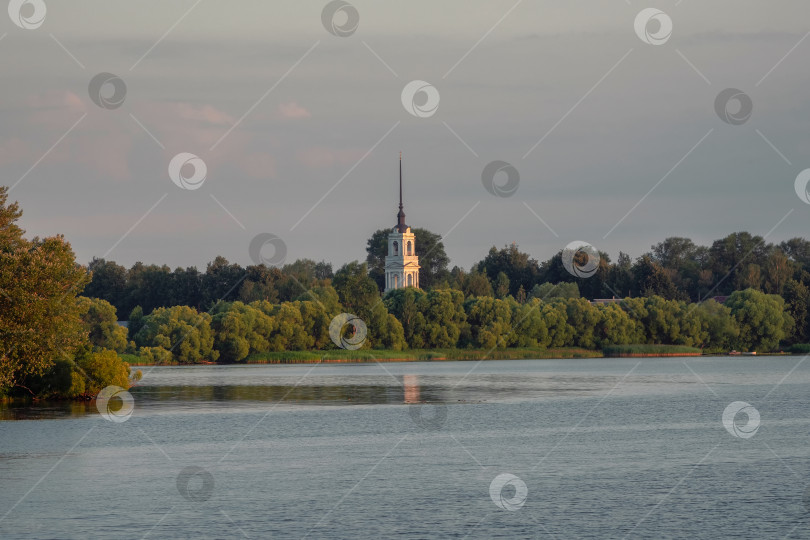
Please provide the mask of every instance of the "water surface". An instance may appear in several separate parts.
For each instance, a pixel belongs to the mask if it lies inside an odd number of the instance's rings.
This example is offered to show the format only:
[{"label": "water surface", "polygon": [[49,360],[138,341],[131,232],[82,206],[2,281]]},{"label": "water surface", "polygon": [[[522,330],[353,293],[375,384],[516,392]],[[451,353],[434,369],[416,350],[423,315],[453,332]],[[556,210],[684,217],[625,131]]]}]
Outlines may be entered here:
[{"label": "water surface", "polygon": [[[131,392],[136,407],[130,419],[118,424],[101,418],[92,402],[0,407],[0,507],[0,538],[305,538],[547,538],[810,538],[808,455],[810,448],[810,364],[799,357],[737,358],[596,359],[243,366],[145,367],[143,380]],[[748,439],[726,431],[721,419],[724,409],[734,401],[746,401],[760,413],[759,429]],[[515,485],[503,488],[501,509],[489,494],[492,480],[504,473],[514,474],[526,487],[525,500],[514,501]],[[748,416],[737,417],[742,430]]]}]

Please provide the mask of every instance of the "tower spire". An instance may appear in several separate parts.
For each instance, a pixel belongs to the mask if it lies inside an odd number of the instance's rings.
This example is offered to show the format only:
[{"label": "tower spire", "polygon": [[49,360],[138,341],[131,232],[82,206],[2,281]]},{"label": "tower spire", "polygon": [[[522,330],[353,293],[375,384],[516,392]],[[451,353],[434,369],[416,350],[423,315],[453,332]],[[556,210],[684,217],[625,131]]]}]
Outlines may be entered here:
[{"label": "tower spire", "polygon": [[408,227],[405,223],[405,214],[403,209],[402,194],[402,154],[400,151],[399,170],[399,211],[397,215],[398,220],[396,228],[398,232],[403,233],[407,231]]},{"label": "tower spire", "polygon": [[402,153],[400,150],[399,161],[399,209],[401,210],[403,209],[402,196]]}]

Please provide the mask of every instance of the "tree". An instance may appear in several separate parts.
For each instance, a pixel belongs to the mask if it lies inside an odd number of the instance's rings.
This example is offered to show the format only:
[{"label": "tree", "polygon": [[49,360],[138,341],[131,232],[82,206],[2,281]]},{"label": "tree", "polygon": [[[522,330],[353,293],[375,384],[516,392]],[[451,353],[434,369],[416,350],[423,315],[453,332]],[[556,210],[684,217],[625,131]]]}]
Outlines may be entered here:
[{"label": "tree", "polygon": [[463,290],[465,297],[474,297],[493,296],[493,290],[486,274],[474,270],[470,273],[464,276]]},{"label": "tree", "polygon": [[86,269],[77,264],[72,249],[62,236],[28,240],[23,237],[24,231],[15,224],[22,214],[16,202],[7,205],[7,189],[0,186],[0,394],[6,388],[24,384],[27,377],[43,374],[59,358],[70,358],[88,340],[83,331],[76,297],[90,280]]},{"label": "tree", "polygon": [[611,345],[633,344],[644,342],[644,330],[639,321],[632,318],[616,303],[596,305],[600,315],[593,332],[595,342],[599,348]]},{"label": "tree", "polygon": [[336,273],[331,283],[337,293],[340,301],[346,310],[356,315],[365,321],[371,313],[371,309],[380,301],[380,295],[376,283],[368,276],[366,263],[360,263],[356,261],[343,265]]},{"label": "tree", "polygon": [[[493,246],[489,251],[486,257],[476,265],[475,270],[497,279],[500,273],[504,274],[508,282],[501,281],[507,284],[508,290],[507,294],[516,295],[519,288],[523,286],[525,290],[530,290],[537,280],[540,272],[537,261],[519,250],[517,244],[513,243],[499,250]],[[496,296],[498,283],[495,282]]]},{"label": "tree", "polygon": [[735,341],[736,347],[742,350],[753,350],[765,352],[774,350],[782,339],[786,337],[792,329],[794,322],[785,309],[784,299],[776,295],[770,295],[750,288],[742,291],[736,291],[730,295],[725,304],[729,308],[739,327],[739,335]]},{"label": "tree", "polygon": [[[237,264],[231,264],[223,257],[217,256],[214,261],[208,264],[205,273],[202,277],[203,299],[204,307],[210,307],[220,300],[227,301],[235,299],[239,293],[238,288],[246,276],[243,268]],[[148,313],[148,311],[144,306],[144,311]]]},{"label": "tree", "polygon": [[83,328],[89,335],[90,342],[96,350],[101,349],[108,349],[118,352],[124,352],[127,346],[127,329],[117,323],[117,316],[115,307],[105,300],[96,298],[77,297]]},{"label": "tree", "polygon": [[753,282],[759,278],[758,269],[762,267],[770,251],[770,246],[765,244],[764,238],[757,236],[753,236],[746,232],[737,232],[714,242],[709,250],[709,266],[715,276],[721,276],[722,281],[715,284],[717,286],[715,294],[720,295],[727,295],[736,290],[740,290],[750,287],[760,288],[760,283]]},{"label": "tree", "polygon": [[795,270],[794,263],[791,262],[781,249],[777,248],[773,248],[765,263],[764,287],[765,291],[773,294],[782,294],[786,283],[794,274]]},{"label": "tree", "polygon": [[510,281],[507,275],[502,271],[498,273],[498,274],[495,280],[495,296],[500,299],[503,299],[509,296],[510,286]]},{"label": "tree", "polygon": [[566,309],[567,323],[573,328],[574,334],[574,345],[585,348],[595,348],[597,341],[596,330],[600,320],[602,312],[592,305],[588,300],[581,299],[570,299],[565,301]]},{"label": "tree", "polygon": [[126,299],[126,290],[128,273],[126,268],[111,261],[106,261],[105,259],[93,258],[88,267],[92,275],[92,279],[85,288],[83,294],[88,297],[100,298],[110,303],[118,310],[122,308]]},{"label": "tree", "polygon": [[666,299],[680,299],[685,296],[675,286],[670,276],[670,274],[650,257],[645,255],[639,258],[633,268],[633,274],[636,280],[635,287],[636,292],[644,296],[660,296]]},{"label": "tree", "polygon": [[210,325],[211,317],[208,313],[199,313],[194,309],[187,306],[175,306],[168,308],[158,308],[149,315],[143,318],[143,326],[134,337],[135,344],[141,347],[159,347],[171,352],[173,359],[177,362],[183,364],[197,363],[216,360],[220,354],[213,348],[214,340]]},{"label": "tree", "polygon": [[735,341],[739,335],[739,329],[737,326],[736,320],[732,315],[730,308],[711,299],[709,299],[697,305],[695,310],[706,332],[706,339],[698,345],[708,350],[718,352],[727,351],[733,347]]},{"label": "tree", "polygon": [[471,345],[475,347],[484,348],[507,347],[517,339],[510,326],[512,315],[511,305],[507,301],[488,297],[479,297],[467,300],[464,305],[470,327]]},{"label": "tree", "polygon": [[548,283],[536,284],[531,290],[529,294],[529,298],[537,298],[543,301],[549,300],[555,298],[580,298],[580,294],[578,284],[573,282],[561,282],[556,284]]},{"label": "tree", "polygon": [[785,285],[783,295],[786,305],[786,309],[795,322],[794,329],[791,339],[794,343],[806,343],[810,334],[808,331],[808,318],[807,313],[810,306],[810,289],[802,282],[790,278]]},{"label": "tree", "polygon": [[[57,359],[54,365],[42,375],[32,377],[29,382],[29,389],[37,395],[44,398],[53,397],[63,398],[94,397],[105,387],[113,385],[128,389],[130,385],[130,376],[131,372],[129,364],[123,362],[115,351],[104,349],[94,351],[89,347],[82,347],[77,351],[73,360],[64,358]],[[140,378],[141,374],[139,370],[134,375],[135,380]]]},{"label": "tree", "polygon": [[214,347],[219,353],[219,359],[224,362],[238,362],[246,358],[248,354],[268,351],[270,347],[268,339],[274,328],[274,320],[269,316],[253,306],[246,305],[241,302],[221,303],[214,308],[211,323],[211,327],[214,337]]},{"label": "tree", "polygon": [[531,298],[524,304],[514,307],[512,317],[515,337],[514,344],[518,347],[547,348],[551,341],[551,337],[542,312],[541,301],[536,298]]},{"label": "tree", "polygon": [[[446,254],[441,236],[423,228],[415,228],[411,230],[415,236],[415,253],[419,258],[420,269],[419,274],[419,284],[422,289],[428,289],[433,287],[449,277],[447,269],[449,258]],[[377,284],[380,291],[384,290],[385,278],[385,259],[388,249],[388,236],[392,229],[379,229],[368,239],[366,248],[367,256],[368,274]]]}]

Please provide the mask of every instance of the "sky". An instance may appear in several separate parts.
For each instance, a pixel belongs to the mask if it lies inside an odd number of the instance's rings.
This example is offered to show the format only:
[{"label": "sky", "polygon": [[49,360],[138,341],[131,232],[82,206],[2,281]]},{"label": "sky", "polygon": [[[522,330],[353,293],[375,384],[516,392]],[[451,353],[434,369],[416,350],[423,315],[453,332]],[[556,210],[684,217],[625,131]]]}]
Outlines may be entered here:
[{"label": "sky", "polygon": [[[331,261],[335,267],[365,257],[366,240],[375,230],[396,224],[399,151],[403,156],[406,222],[441,235],[452,265],[468,268],[494,247],[513,243],[542,262],[573,241],[587,242],[615,259],[621,250],[636,258],[668,236],[686,236],[703,245],[741,229],[777,241],[810,234],[810,207],[796,194],[795,180],[810,164],[810,5],[805,1],[604,1],[462,0],[390,2],[264,1],[11,1],[7,17],[0,17],[0,181],[25,211],[21,224],[30,236],[65,235],[83,264],[98,256],[129,266],[136,262],[203,267],[218,254],[243,265],[255,262],[248,247],[258,234],[281,238],[286,263],[301,258]],[[494,161],[499,172],[488,183],[482,175]],[[715,103],[731,87],[739,97]],[[274,243],[262,254],[278,263]]]}]

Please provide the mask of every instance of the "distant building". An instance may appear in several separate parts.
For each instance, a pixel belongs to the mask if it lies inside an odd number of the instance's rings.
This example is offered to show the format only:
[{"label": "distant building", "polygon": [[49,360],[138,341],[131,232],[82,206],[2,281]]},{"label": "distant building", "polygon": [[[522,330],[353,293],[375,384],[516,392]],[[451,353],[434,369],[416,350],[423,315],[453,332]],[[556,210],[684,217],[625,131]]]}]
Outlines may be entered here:
[{"label": "distant building", "polygon": [[723,304],[726,302],[729,297],[730,296],[714,296],[716,297],[712,297],[711,299],[721,304]]},{"label": "distant building", "polygon": [[388,254],[385,259],[385,292],[408,286],[419,287],[419,265],[418,258],[415,253],[415,235],[411,232],[411,228],[405,224],[405,215],[402,200],[402,161],[400,152],[399,175],[399,211],[397,215],[397,224],[388,235]]},{"label": "distant building", "polygon": [[606,299],[594,299],[590,302],[593,304],[604,304],[619,303],[624,299],[620,298],[612,297],[614,298]]}]

